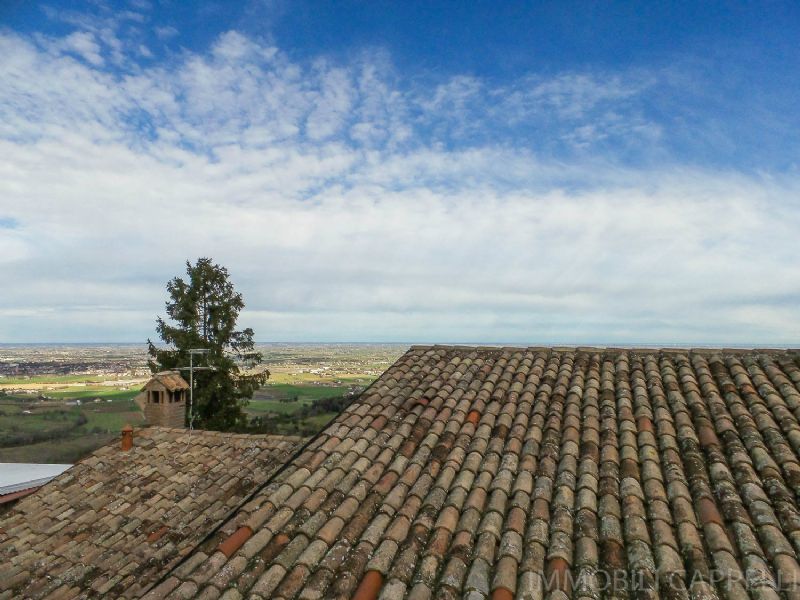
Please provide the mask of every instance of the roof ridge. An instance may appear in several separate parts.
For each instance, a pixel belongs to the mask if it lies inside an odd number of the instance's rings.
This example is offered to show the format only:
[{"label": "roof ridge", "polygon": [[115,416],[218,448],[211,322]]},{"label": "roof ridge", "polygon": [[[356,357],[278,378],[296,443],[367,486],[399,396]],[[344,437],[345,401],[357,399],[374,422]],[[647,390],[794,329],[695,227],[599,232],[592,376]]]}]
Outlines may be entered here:
[{"label": "roof ridge", "polygon": [[430,345],[411,345],[408,351],[435,350],[441,350],[471,352],[475,351],[484,352],[518,352],[523,351],[546,352],[616,352],[653,353],[673,353],[680,352],[698,354],[711,354],[715,353],[732,354],[761,353],[778,354],[800,352],[800,348],[788,347],[784,348],[772,347],[700,347],[688,345],[684,346],[661,346],[645,347],[632,345],[628,346],[590,346],[576,345],[526,346],[458,344],[432,344]]}]

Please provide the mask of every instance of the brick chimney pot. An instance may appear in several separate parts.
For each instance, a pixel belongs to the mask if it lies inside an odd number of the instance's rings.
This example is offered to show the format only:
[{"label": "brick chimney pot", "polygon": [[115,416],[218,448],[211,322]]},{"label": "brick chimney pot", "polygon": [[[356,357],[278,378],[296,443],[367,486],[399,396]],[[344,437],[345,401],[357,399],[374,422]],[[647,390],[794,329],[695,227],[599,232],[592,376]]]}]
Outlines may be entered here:
[{"label": "brick chimney pot", "polygon": [[123,428],[121,432],[122,435],[121,440],[121,451],[128,451],[132,448],[133,444],[133,429],[131,425],[127,424]]}]

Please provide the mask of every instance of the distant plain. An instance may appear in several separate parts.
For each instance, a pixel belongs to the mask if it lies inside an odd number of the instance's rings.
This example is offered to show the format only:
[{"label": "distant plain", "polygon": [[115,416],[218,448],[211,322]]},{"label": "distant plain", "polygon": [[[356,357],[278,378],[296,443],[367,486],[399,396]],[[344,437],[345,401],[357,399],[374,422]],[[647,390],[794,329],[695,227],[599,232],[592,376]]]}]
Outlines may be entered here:
[{"label": "distant plain", "polygon": [[[125,424],[143,426],[143,417],[133,400],[149,376],[144,345],[88,345],[32,345],[0,347],[0,462],[63,463],[75,462],[96,448],[114,439]],[[264,354],[264,364],[271,372],[267,385],[257,392],[246,408],[247,415],[270,421],[274,432],[312,435],[337,415],[328,408],[341,405],[341,399],[359,393],[404,352],[407,346],[395,344],[263,344],[258,347]]]}]

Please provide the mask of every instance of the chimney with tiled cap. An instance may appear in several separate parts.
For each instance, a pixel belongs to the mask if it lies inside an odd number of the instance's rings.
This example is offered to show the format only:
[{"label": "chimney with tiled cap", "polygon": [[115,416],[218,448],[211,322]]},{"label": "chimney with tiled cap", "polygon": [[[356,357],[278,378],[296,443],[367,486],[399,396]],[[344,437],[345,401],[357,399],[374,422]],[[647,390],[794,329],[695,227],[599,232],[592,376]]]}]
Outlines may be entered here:
[{"label": "chimney with tiled cap", "polygon": [[153,375],[143,388],[141,393],[135,398],[136,402],[144,412],[145,421],[150,425],[178,428],[185,428],[186,410],[186,402],[189,388],[188,384],[179,373],[172,371],[164,371]]}]

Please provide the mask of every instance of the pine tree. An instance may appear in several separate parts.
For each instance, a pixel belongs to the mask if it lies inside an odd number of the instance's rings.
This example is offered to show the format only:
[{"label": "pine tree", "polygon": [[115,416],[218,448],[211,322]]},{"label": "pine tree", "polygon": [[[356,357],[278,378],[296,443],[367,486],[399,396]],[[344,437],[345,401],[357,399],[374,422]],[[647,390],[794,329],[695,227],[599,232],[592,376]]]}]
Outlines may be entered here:
[{"label": "pine tree", "polygon": [[[226,268],[213,263],[210,258],[199,258],[194,266],[187,260],[186,267],[187,280],[176,277],[166,284],[170,299],[165,303],[169,322],[158,316],[156,330],[167,348],[159,348],[148,338],[149,368],[154,372],[189,366],[189,348],[203,348],[209,350],[207,354],[195,358],[195,362],[215,369],[194,372],[194,426],[205,429],[228,430],[243,427],[248,423],[243,408],[256,390],[264,385],[269,375],[268,371],[253,371],[263,358],[255,349],[253,329],[236,330],[237,319],[244,305],[241,294],[235,291]],[[188,372],[182,371],[183,375],[188,378]]]}]

